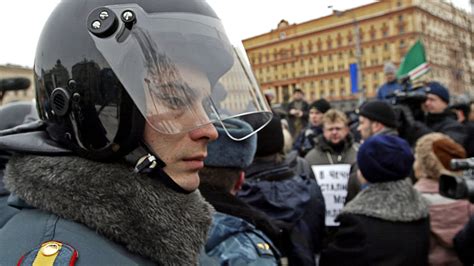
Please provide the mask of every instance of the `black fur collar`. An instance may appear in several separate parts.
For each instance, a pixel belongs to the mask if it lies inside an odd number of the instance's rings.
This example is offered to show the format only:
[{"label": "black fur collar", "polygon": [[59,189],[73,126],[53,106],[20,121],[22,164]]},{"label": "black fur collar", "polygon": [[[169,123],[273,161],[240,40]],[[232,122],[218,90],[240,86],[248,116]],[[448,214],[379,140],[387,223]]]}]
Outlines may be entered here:
[{"label": "black fur collar", "polygon": [[135,174],[125,165],[115,163],[106,164],[75,157],[16,156],[12,157],[6,169],[5,182],[8,189],[34,207],[52,212],[63,218],[79,222],[95,230],[109,239],[123,245],[133,253],[139,254],[163,265],[196,265],[201,247],[205,244],[208,229],[211,223],[212,207],[205,202],[198,191],[189,194],[177,193],[147,176]]}]

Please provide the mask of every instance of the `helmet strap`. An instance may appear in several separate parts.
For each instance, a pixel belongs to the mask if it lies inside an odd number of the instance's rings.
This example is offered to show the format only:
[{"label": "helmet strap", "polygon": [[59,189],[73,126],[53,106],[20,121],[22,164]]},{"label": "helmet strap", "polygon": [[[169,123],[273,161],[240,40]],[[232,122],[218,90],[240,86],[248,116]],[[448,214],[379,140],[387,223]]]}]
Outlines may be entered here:
[{"label": "helmet strap", "polygon": [[162,183],[169,188],[179,193],[188,194],[192,192],[185,190],[178,185],[174,181],[163,169],[166,165],[158,156],[154,154],[150,148],[146,144],[142,142],[139,146],[125,157],[126,161],[133,165],[135,173],[140,173],[145,174],[160,181]]}]

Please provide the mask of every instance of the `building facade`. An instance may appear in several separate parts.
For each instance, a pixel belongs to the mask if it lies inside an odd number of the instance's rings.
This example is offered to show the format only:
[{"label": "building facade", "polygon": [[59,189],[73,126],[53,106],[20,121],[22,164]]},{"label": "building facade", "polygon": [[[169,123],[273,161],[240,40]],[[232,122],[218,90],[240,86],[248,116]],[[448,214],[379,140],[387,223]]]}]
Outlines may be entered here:
[{"label": "building facade", "polygon": [[0,106],[7,103],[15,101],[24,100],[33,100],[35,97],[33,77],[33,69],[15,65],[11,65],[0,65],[0,79],[13,78],[28,78],[30,81],[30,87],[24,90],[8,91],[2,93],[0,90]]},{"label": "building facade", "polygon": [[385,82],[383,64],[389,60],[398,66],[401,60],[410,47],[416,40],[421,39],[425,45],[427,57],[432,69],[424,78],[437,80],[447,85],[454,94],[467,94],[474,97],[473,16],[439,0],[384,0],[344,11],[334,11],[332,15],[293,25],[282,19],[277,28],[267,33],[243,40],[243,43],[256,76],[263,91],[272,91],[276,96],[276,103],[287,102],[295,88],[300,88],[304,91],[308,102],[324,97],[340,108],[347,110],[356,106],[360,93],[352,93],[349,66],[357,61],[355,32],[359,31],[360,48],[361,86],[364,90],[364,96],[370,98],[375,96],[377,88]]}]

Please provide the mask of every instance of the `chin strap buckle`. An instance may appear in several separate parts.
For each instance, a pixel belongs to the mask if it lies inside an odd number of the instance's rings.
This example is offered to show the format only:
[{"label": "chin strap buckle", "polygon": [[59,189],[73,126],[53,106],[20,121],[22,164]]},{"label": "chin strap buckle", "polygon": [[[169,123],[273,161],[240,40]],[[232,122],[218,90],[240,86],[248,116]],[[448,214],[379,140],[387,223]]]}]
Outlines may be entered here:
[{"label": "chin strap buckle", "polygon": [[140,173],[146,169],[154,169],[158,164],[155,156],[151,155],[152,154],[147,154],[139,159],[136,164],[134,170],[135,173]]}]

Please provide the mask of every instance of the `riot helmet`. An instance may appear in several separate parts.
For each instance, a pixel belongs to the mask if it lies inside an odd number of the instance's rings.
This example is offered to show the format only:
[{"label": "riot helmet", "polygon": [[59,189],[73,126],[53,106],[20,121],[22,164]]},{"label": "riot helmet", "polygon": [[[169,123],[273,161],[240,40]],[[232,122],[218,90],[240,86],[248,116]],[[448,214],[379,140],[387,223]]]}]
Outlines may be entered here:
[{"label": "riot helmet", "polygon": [[[219,19],[207,3],[201,0],[62,0],[53,12],[45,25],[37,49],[34,69],[38,114],[46,123],[49,136],[55,141],[84,157],[97,160],[106,160],[123,156],[136,148],[142,139],[144,126],[147,122],[153,129],[166,134],[176,134],[186,132],[212,123],[219,124],[233,140],[242,140],[259,130],[270,121],[272,114],[243,55],[230,43]],[[253,131],[245,136],[233,136],[230,130],[226,129],[225,119],[242,119],[253,127]],[[207,77],[206,86],[201,86],[192,75],[193,71],[199,71]]]}]

